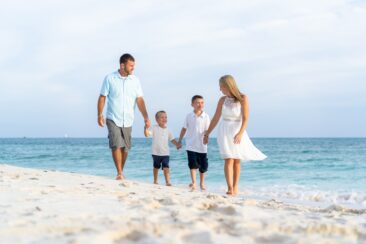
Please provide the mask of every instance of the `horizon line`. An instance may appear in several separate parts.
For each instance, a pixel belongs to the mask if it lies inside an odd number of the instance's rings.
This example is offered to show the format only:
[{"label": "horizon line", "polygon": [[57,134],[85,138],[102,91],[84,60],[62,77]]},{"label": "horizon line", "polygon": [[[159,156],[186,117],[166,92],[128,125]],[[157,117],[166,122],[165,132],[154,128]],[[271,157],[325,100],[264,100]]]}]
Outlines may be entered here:
[{"label": "horizon line", "polygon": [[[256,136],[258,137],[254,136],[250,138],[267,139],[351,139],[355,138],[362,139],[366,139],[366,136]],[[109,139],[106,137],[74,137],[70,136],[64,137],[57,137],[53,136],[47,137],[40,137],[25,136],[21,137],[0,137],[0,139]],[[131,137],[134,139],[151,139],[153,138],[147,137]],[[217,137],[209,137],[212,139],[217,139]]]}]

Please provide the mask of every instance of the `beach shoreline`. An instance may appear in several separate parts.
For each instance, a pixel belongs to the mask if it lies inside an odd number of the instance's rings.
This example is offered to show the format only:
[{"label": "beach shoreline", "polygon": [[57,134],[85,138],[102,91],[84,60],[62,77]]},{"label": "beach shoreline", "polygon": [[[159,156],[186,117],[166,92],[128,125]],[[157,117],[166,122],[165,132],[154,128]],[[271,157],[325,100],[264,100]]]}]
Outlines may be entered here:
[{"label": "beach shoreline", "polygon": [[253,243],[272,242],[291,243],[295,242],[340,243],[356,243],[366,241],[366,211],[334,207],[323,208],[285,203],[275,199],[265,200],[237,197],[228,197],[224,195],[210,192],[191,191],[184,187],[169,187],[127,180],[117,181],[111,178],[55,171],[24,168],[0,164],[0,190],[1,194],[0,209],[0,243],[56,242],[87,243],[183,243],[190,242],[221,243],[225,242],[238,243]]}]

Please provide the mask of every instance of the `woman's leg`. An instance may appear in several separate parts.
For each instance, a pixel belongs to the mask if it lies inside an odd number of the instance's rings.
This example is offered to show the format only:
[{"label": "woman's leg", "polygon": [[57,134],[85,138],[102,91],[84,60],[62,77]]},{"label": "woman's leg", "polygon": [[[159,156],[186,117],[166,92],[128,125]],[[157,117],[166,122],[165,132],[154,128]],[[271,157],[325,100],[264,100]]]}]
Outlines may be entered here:
[{"label": "woman's leg", "polygon": [[233,169],[234,159],[227,158],[229,159],[225,159],[225,163],[224,170],[227,183],[228,190],[227,193],[228,195],[232,195],[233,193]]},{"label": "woman's leg", "polygon": [[234,160],[233,175],[233,193],[236,195],[238,192],[238,187],[240,176],[240,172],[241,170],[240,165],[241,167],[240,163],[240,159],[236,159]]}]

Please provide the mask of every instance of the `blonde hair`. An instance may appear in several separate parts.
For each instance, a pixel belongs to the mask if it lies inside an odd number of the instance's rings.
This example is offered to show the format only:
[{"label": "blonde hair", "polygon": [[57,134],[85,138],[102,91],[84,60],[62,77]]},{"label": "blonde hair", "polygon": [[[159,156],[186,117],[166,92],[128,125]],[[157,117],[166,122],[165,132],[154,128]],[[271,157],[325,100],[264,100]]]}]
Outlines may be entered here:
[{"label": "blonde hair", "polygon": [[234,97],[235,102],[240,102],[243,100],[242,95],[242,94],[238,88],[235,80],[233,76],[229,75],[223,75],[219,80],[219,82],[220,84],[225,86],[229,91],[232,97]]}]

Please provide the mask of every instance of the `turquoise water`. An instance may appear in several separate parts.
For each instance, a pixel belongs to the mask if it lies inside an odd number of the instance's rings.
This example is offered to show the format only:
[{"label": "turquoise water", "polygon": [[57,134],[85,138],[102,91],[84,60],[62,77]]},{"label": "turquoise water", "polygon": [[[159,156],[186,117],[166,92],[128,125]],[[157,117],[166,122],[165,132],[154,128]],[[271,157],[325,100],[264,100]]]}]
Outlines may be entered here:
[{"label": "turquoise water", "polygon": [[[254,138],[253,143],[269,157],[265,160],[242,164],[242,172],[240,184],[247,194],[256,194],[272,197],[282,197],[314,201],[347,202],[366,206],[366,138]],[[115,177],[115,169],[108,146],[108,141],[104,138],[58,138],[40,139],[34,138],[10,139],[2,138],[0,142],[0,163],[31,168],[47,169],[96,175],[111,177]],[[135,138],[125,168],[125,176],[129,179],[152,183],[151,139]],[[218,147],[215,139],[211,139],[209,143],[209,169],[207,175],[207,188],[214,190],[223,190],[225,186],[225,180],[223,172],[223,162],[219,156]],[[185,151],[171,147],[171,159],[170,163],[172,183],[178,185],[188,184],[190,180]],[[162,174],[159,181],[163,182]]]}]

